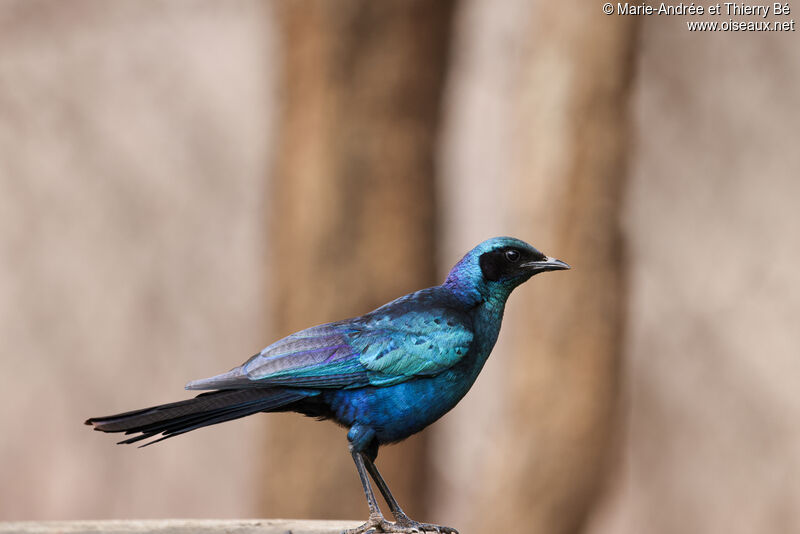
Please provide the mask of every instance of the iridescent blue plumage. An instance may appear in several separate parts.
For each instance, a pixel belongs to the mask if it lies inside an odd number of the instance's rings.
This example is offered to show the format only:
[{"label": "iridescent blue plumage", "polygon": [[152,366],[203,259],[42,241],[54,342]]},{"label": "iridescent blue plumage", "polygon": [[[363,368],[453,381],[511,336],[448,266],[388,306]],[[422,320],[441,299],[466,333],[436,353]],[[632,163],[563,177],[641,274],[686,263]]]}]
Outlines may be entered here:
[{"label": "iridescent blue plumage", "polygon": [[239,367],[223,375],[188,383],[187,389],[229,389],[283,385],[300,385],[304,387],[351,389],[366,386],[390,386],[417,376],[433,376],[455,365],[469,350],[473,336],[471,319],[461,302],[442,286],[419,291],[401,298],[361,317],[314,327],[298,332],[271,345]]},{"label": "iridescent blue plumage", "polygon": [[[452,268],[444,284],[408,294],[363,316],[309,328],[275,342],[237,368],[217,376],[188,383],[187,389],[213,390],[191,400],[88,421],[98,430],[141,434],[124,441],[129,443],[161,433],[166,437],[261,411],[293,411],[333,420],[349,429],[348,439],[370,506],[371,520],[356,531],[425,527],[408,519],[392,497],[373,463],[381,444],[402,440],[431,424],[456,405],[473,384],[497,340],[507,299],[514,288],[539,272],[569,268],[565,263],[548,257],[518,239],[504,237],[487,240],[470,251]],[[398,522],[390,525],[380,514],[366,476],[367,471],[376,481]],[[454,531],[444,526],[441,531]]]}]

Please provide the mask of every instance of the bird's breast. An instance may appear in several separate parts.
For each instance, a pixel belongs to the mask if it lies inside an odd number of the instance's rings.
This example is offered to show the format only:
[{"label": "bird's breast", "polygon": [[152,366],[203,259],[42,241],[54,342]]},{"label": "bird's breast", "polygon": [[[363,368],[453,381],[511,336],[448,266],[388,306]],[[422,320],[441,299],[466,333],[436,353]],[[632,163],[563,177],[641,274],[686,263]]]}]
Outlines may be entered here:
[{"label": "bird's breast", "polygon": [[403,382],[384,387],[370,386],[346,390],[331,390],[323,393],[337,422],[348,427],[358,424],[370,427],[375,431],[379,443],[388,443],[401,440],[421,430],[441,417],[457,404],[474,383],[493,347],[498,336],[503,313],[504,300],[496,303],[488,302],[474,310],[473,320],[474,338],[467,354],[452,367],[434,376],[414,376]]},{"label": "bird's breast", "polygon": [[357,423],[374,429],[379,443],[389,443],[401,440],[421,430],[441,417],[456,405],[472,386],[486,357],[471,350],[464,360],[452,368],[432,377],[414,377],[405,382],[383,387],[370,386],[356,389],[331,391],[326,394],[337,422],[349,427]]},{"label": "bird's breast", "polygon": [[401,440],[421,430],[438,419],[448,411],[464,396],[470,385],[449,370],[434,377],[417,377],[402,383],[384,387],[366,387],[357,389],[333,391],[329,394],[331,406],[338,422],[346,426],[351,426],[357,423],[372,428],[375,432],[379,443],[388,443]]}]

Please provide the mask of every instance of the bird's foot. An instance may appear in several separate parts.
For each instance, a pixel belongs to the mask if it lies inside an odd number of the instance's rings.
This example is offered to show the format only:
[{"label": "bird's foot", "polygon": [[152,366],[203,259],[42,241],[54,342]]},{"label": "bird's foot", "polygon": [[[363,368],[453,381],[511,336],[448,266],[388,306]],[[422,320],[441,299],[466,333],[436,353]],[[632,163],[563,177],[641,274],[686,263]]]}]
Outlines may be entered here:
[{"label": "bird's foot", "polygon": [[347,529],[342,532],[342,534],[369,534],[391,532],[395,532],[388,529],[395,526],[394,524],[386,520],[383,516],[378,514],[379,515],[371,515],[367,522],[353,529]]},{"label": "bird's foot", "polygon": [[418,533],[428,533],[451,534],[459,534],[457,530],[451,527],[444,526],[427,523],[421,523],[413,520],[404,514],[396,516],[397,521],[393,526],[403,528],[399,532]]},{"label": "bird's foot", "polygon": [[388,521],[382,516],[373,516],[366,522],[357,528],[344,530],[342,534],[366,534],[389,533],[420,534],[430,533],[449,534],[459,534],[456,529],[449,527],[431,524],[417,522],[405,516],[398,517],[397,523]]}]

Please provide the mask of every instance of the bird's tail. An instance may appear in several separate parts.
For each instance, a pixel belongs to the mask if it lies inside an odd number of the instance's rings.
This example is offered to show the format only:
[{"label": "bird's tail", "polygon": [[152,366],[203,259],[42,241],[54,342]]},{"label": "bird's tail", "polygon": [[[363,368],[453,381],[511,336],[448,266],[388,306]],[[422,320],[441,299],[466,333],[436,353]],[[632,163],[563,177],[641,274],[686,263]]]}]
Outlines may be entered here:
[{"label": "bird's tail", "polygon": [[203,427],[239,418],[259,412],[277,410],[308,395],[288,389],[248,388],[244,389],[213,391],[201,394],[194,398],[186,400],[109,416],[90,418],[84,424],[93,425],[95,430],[106,432],[123,432],[127,435],[138,434],[117,443],[127,444],[150,438],[162,433],[162,437],[146,443],[142,447],[165,439]]}]

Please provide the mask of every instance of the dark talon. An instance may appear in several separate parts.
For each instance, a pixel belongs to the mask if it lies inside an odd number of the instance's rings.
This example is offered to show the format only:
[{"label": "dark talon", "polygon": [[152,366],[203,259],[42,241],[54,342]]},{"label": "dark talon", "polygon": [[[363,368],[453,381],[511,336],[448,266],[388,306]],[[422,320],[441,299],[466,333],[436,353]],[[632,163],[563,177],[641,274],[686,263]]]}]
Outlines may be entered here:
[{"label": "dark talon", "polygon": [[342,534],[372,534],[385,533],[414,534],[424,534],[428,532],[435,532],[441,534],[459,534],[455,528],[432,524],[416,522],[404,515],[396,522],[391,522],[380,516],[371,517],[368,521],[356,528],[343,531]]},{"label": "dark talon", "polygon": [[422,523],[412,520],[406,516],[398,519],[396,524],[409,529],[407,532],[418,532],[422,533],[427,532],[435,532],[441,534],[458,534],[457,530],[451,527],[444,526],[426,523]]}]

